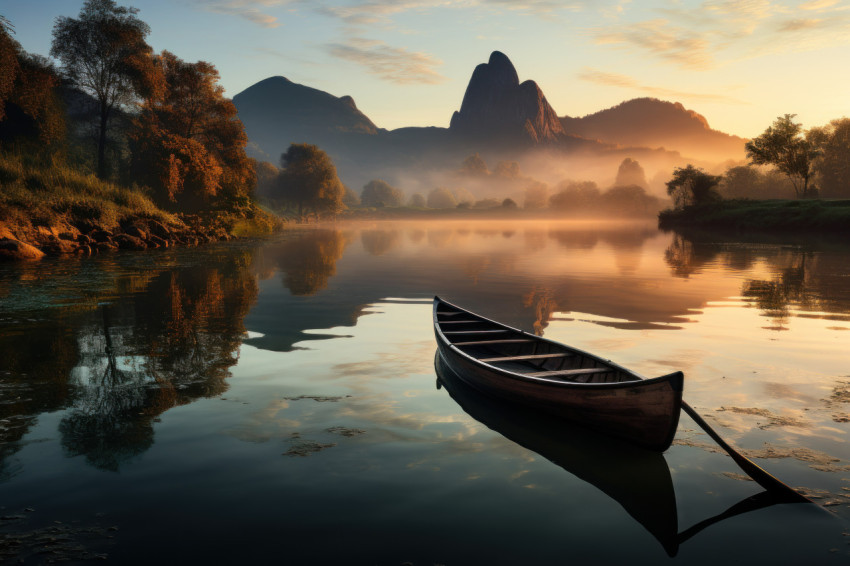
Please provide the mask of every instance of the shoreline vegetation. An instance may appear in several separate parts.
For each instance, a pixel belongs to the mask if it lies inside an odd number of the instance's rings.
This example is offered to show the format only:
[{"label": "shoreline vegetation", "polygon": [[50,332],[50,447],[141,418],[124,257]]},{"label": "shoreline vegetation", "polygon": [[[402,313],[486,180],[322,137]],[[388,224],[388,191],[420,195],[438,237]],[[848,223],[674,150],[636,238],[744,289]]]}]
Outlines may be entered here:
[{"label": "shoreline vegetation", "polygon": [[804,199],[800,200],[784,199],[761,200],[733,199],[688,206],[681,208],[664,210],[658,214],[658,225],[660,229],[681,231],[696,230],[716,230],[742,232],[763,232],[832,233],[844,235],[850,232],[850,200]]},{"label": "shoreline vegetation", "polygon": [[75,255],[89,256],[121,249],[140,250],[172,247],[176,245],[192,246],[210,242],[266,235],[281,228],[283,221],[252,203],[239,209],[202,211],[192,214],[167,212],[156,206],[153,201],[140,190],[100,180],[94,174],[85,174],[65,165],[26,165],[23,158],[0,153],[0,239],[0,260],[36,260],[48,256]]}]

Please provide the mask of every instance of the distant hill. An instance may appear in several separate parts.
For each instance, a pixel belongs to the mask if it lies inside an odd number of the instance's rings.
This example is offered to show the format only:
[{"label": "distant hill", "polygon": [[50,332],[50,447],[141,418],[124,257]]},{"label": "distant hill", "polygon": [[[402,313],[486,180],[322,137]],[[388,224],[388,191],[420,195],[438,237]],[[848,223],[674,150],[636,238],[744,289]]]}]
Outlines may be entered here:
[{"label": "distant hill", "polygon": [[349,96],[336,97],[326,92],[293,82],[282,76],[268,78],[255,84],[236,95],[233,99],[250,140],[275,162],[290,143],[312,143],[320,146],[337,145],[341,134],[354,134],[377,135],[379,130],[372,121],[357,108],[353,99]]},{"label": "distant hill", "polygon": [[565,116],[559,119],[565,132],[586,138],[619,145],[658,148],[678,151],[682,155],[714,160],[740,159],[744,157],[745,139],[711,129],[706,119],[701,115],[685,108],[682,104],[664,101],[653,98],[639,98],[624,102],[614,107],[579,118]]}]

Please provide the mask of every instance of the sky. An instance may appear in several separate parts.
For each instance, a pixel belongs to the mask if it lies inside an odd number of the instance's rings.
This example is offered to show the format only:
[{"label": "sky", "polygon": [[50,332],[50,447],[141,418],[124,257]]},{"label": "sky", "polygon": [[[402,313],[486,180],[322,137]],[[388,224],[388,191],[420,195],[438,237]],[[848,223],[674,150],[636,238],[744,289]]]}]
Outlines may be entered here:
[{"label": "sky", "polygon": [[[453,111],[458,110],[474,66],[486,61],[495,49],[510,57],[522,80],[535,80],[559,116],[584,116],[641,96],[677,102],[705,116],[712,128],[747,138],[757,136],[779,116],[793,113],[807,129],[850,114],[850,1],[826,0],[783,1],[761,0],[725,1],[531,0],[118,0],[118,5],[138,7],[138,17],[151,26],[148,41],[155,51],[167,50],[188,61],[205,60],[215,65],[229,97],[266,78],[278,75],[337,96],[351,95],[360,109],[380,127],[390,129],[408,126],[447,126]],[[55,17],[77,17],[84,0],[0,0],[0,13],[14,24],[16,40],[29,52],[48,55]]]}]

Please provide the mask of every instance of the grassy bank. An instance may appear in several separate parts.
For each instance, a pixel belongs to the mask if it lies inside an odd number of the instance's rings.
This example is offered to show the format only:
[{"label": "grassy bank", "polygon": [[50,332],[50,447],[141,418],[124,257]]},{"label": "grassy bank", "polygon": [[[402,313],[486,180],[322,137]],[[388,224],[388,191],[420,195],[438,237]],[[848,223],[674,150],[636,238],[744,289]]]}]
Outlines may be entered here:
[{"label": "grassy bank", "polygon": [[679,210],[668,209],[659,213],[659,229],[689,229],[775,232],[782,231],[807,233],[850,233],[850,200],[813,200],[726,200],[708,205],[687,207]]},{"label": "grassy bank", "polygon": [[36,259],[40,254],[55,255],[74,253],[91,254],[118,248],[143,249],[180,244],[195,244],[207,241],[266,234],[280,227],[280,220],[253,205],[239,211],[211,211],[204,214],[190,216],[170,213],[161,209],[137,187],[129,188],[102,181],[91,175],[85,175],[65,165],[30,163],[26,157],[0,153],[0,240],[5,241],[8,258],[14,258],[18,243],[23,243],[29,258]]}]

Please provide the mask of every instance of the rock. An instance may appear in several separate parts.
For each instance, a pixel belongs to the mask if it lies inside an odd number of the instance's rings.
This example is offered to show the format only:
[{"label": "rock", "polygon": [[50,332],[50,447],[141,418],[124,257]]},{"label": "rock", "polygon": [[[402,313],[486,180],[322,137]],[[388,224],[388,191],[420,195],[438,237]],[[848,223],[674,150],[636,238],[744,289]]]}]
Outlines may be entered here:
[{"label": "rock", "polygon": [[85,245],[85,246],[89,245],[95,241],[92,238],[85,234],[81,234],[77,236],[76,241],[81,245]]},{"label": "rock", "polygon": [[452,133],[463,137],[493,142],[537,144],[556,142],[567,136],[556,114],[535,81],[526,81],[520,84],[516,70],[508,57],[495,50],[491,55],[488,63],[478,65],[473,72],[462,102],[461,109],[452,116],[449,129]]},{"label": "rock", "polygon": [[152,220],[148,220],[148,230],[153,234],[160,238],[164,239],[168,239],[171,235],[171,231],[158,221]]},{"label": "rock", "polygon": [[148,244],[153,246],[162,248],[166,248],[170,247],[170,242],[167,240],[158,236],[151,234],[148,239]]},{"label": "rock", "polygon": [[106,241],[102,242],[96,242],[93,247],[99,252],[107,252],[117,250],[118,246],[110,241]]},{"label": "rock", "polygon": [[0,241],[0,261],[23,260],[38,260],[44,257],[45,253],[33,246],[15,239],[7,238],[2,238]]},{"label": "rock", "polygon": [[69,241],[76,241],[79,235],[80,236],[79,232],[75,231],[75,232],[64,231],[58,234],[59,239]]},{"label": "rock", "polygon": [[117,245],[119,249],[142,250],[147,249],[147,245],[139,238],[126,234],[119,234],[113,237],[113,242]]},{"label": "rock", "polygon": [[64,239],[53,239],[40,247],[47,255],[54,256],[70,254],[74,253],[78,247],[78,244]]},{"label": "rock", "polygon": [[148,234],[142,229],[135,225],[131,225],[124,229],[124,233],[140,240],[145,240],[148,238]]},{"label": "rock", "polygon": [[94,230],[88,235],[95,241],[101,243],[110,241],[113,237],[113,233],[107,230]]}]

